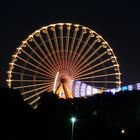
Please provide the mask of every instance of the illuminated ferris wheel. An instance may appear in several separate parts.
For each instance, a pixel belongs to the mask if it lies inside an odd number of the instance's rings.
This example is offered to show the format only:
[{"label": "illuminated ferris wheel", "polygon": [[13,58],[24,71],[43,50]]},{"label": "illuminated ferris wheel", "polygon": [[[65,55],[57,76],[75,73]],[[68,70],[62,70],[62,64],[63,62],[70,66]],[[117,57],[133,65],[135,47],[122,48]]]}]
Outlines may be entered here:
[{"label": "illuminated ferris wheel", "polygon": [[36,107],[38,102],[40,98],[40,94],[47,91],[48,92],[52,91],[61,97],[66,98],[80,97],[84,96],[93,95],[96,91],[101,92],[107,89],[110,89],[120,87],[121,82],[120,79],[120,75],[119,65],[113,51],[106,41],[98,34],[94,31],[84,26],[78,24],[66,23],[59,23],[53,24],[43,27],[41,29],[37,30],[27,37],[16,50],[16,52],[12,56],[12,60],[9,64],[8,77],[7,81],[10,88],[18,89],[23,96],[25,101],[27,101],[32,107]]}]

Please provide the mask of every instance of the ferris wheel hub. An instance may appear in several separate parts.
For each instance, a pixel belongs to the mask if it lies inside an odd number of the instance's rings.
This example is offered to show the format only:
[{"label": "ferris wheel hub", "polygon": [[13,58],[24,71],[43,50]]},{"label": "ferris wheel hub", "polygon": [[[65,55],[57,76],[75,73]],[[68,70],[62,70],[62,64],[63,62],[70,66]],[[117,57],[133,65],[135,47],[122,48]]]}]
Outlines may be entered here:
[{"label": "ferris wheel hub", "polygon": [[[61,97],[68,98],[73,98],[73,96],[69,89],[70,83],[71,85],[72,80],[68,73],[69,72],[64,71],[66,72],[62,71],[64,72],[60,71],[62,72],[57,72],[56,80],[55,78],[56,83],[54,83],[54,85],[56,88],[55,92],[61,99]],[[65,96],[66,97],[62,96],[62,95],[63,91]]]}]

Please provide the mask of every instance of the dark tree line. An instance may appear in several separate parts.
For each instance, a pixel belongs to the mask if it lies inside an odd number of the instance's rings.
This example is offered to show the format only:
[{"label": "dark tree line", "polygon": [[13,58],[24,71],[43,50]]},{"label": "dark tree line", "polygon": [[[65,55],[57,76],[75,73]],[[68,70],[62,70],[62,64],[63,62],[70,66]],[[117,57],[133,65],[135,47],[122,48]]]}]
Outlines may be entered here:
[{"label": "dark tree line", "polygon": [[[31,139],[61,140],[71,140],[71,132],[72,124],[70,118],[74,115],[77,119],[74,126],[74,140],[84,140],[105,139],[114,140],[123,139],[127,140],[132,139],[132,140],[139,139],[140,121],[140,91],[130,91],[120,92],[115,95],[108,93],[98,94],[91,97],[85,98],[63,99],[59,99],[58,96],[52,93],[42,93],[40,101],[38,107],[35,111],[28,105],[23,100],[22,96],[18,92],[18,91],[5,88],[0,88],[0,125],[1,129],[0,134],[0,139],[9,140],[14,140],[18,139],[23,140]],[[126,131],[125,134],[121,134],[121,130],[123,127]]]}]

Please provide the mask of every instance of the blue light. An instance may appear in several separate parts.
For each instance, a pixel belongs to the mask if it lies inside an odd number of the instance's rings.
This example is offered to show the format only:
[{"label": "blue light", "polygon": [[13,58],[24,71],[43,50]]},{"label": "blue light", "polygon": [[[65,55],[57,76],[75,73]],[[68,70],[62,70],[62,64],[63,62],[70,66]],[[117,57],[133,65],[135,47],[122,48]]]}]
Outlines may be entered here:
[{"label": "blue light", "polygon": [[140,90],[140,83],[137,83],[137,90]]},{"label": "blue light", "polygon": [[87,96],[90,96],[92,91],[92,87],[88,85],[87,88],[87,94],[86,92]]},{"label": "blue light", "polygon": [[114,88],[112,90],[111,88],[111,92],[113,93],[114,96],[116,92],[116,89]]},{"label": "blue light", "polygon": [[75,88],[75,97],[80,97],[80,88],[81,82],[80,81],[76,81]]},{"label": "blue light", "polygon": [[81,89],[81,95],[83,98],[86,94],[86,84],[82,83],[81,87],[80,91]]},{"label": "blue light", "polygon": [[122,89],[122,91],[124,91],[128,90],[127,86],[123,86]]},{"label": "blue light", "polygon": [[133,86],[132,85],[128,85],[128,90],[131,91],[133,90]]}]

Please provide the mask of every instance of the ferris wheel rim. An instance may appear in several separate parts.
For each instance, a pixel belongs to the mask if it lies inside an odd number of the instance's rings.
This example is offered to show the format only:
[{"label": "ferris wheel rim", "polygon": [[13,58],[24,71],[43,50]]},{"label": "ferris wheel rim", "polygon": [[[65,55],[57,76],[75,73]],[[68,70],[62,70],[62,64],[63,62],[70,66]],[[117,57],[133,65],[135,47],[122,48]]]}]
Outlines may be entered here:
[{"label": "ferris wheel rim", "polygon": [[[120,76],[121,75],[117,58],[114,53],[112,49],[108,43],[103,39],[103,37],[93,30],[89,28],[79,24],[65,23],[58,23],[54,24],[51,24],[47,26],[45,26],[37,30],[36,30],[32,33],[25,39],[21,43],[12,57],[12,60],[9,67],[8,73],[8,77],[7,81],[8,83],[8,87],[11,87],[12,79],[12,73],[16,73],[14,70],[15,66],[22,67],[15,63],[20,59],[25,62],[26,65],[31,64],[29,65],[36,66],[25,60],[22,60],[19,55],[25,51],[24,48],[26,48],[30,41],[32,40],[38,45],[35,39],[34,40],[34,36],[36,36],[40,35],[43,31],[43,30],[47,30],[48,33],[48,31],[47,29],[52,27],[55,28],[55,26],[60,26],[60,27],[65,25],[66,26],[74,26],[74,31],[75,29],[80,27],[80,29],[87,30],[92,34],[94,34],[95,37],[96,35],[97,41],[99,38],[103,44],[101,45],[106,45],[108,49],[109,52],[111,52],[111,56],[108,60],[109,62],[113,58],[115,62],[115,64],[109,67],[104,68],[103,70],[106,70],[110,68],[110,67],[114,68],[117,67],[117,72],[111,73],[107,76],[117,75],[118,77],[118,81],[116,78],[116,81],[106,81],[106,83],[113,83],[113,82],[119,85],[118,87],[121,85]],[[39,65],[39,60],[35,60],[38,64],[39,66],[35,68],[37,69],[36,73],[37,76],[35,77],[39,77],[38,75],[37,74],[42,74],[42,77],[46,75],[44,73],[48,74],[54,78],[54,74],[55,76],[57,72],[61,70],[59,69],[63,66],[59,65],[60,63],[56,62],[53,62],[54,58],[52,60],[53,64],[52,64],[49,62],[51,62],[49,59],[53,56],[57,55],[57,53],[60,53],[59,56],[61,53],[61,51],[65,54],[65,52],[70,53],[70,51],[66,50],[57,50],[59,51],[57,52],[52,52],[55,54],[50,53],[49,56],[44,54],[45,57],[43,58],[47,59],[51,68],[55,68],[53,69],[47,68],[46,72],[45,69],[45,60],[43,60],[39,59],[42,61]],[[81,74],[83,74],[83,80],[85,75],[86,76],[90,74],[85,72],[91,70],[91,66],[89,69],[88,67],[88,64],[85,64],[80,70],[76,72],[77,68],[75,67],[78,66],[78,68],[82,67],[82,64],[86,63],[86,62],[82,62],[82,58],[83,57],[78,54],[80,56],[76,56],[76,53],[78,52],[72,52],[74,51],[72,48],[71,55],[74,53],[75,53],[75,57],[78,59],[72,62],[76,63],[79,59],[79,57],[81,57],[80,59],[81,63],[79,61],[78,64],[75,66],[74,67],[71,63],[71,69],[69,66],[69,70],[71,70],[73,75],[77,75],[77,77],[77,78],[73,78],[76,80],[80,80],[78,77]],[[28,54],[28,52],[24,52],[25,54],[29,56],[26,58],[34,60],[33,55]],[[104,52],[104,54],[100,54],[98,55],[98,59],[96,57],[95,62],[96,61],[99,59],[108,52]],[[99,66],[104,63],[107,59],[95,65],[92,66],[92,69],[97,65]],[[46,41],[51,41],[57,39],[57,38],[61,39],[61,37],[54,37],[54,38],[49,40],[49,39]],[[96,71],[91,71],[91,74],[93,74],[97,72],[101,72],[98,70],[94,70]],[[73,39],[79,41],[78,38],[72,36],[71,39]],[[101,74],[103,75],[98,76],[94,76],[94,78],[98,78],[105,75]],[[94,83],[98,83],[102,81],[94,80]],[[63,35],[63,39],[66,39],[65,35],[64,37]],[[45,42],[42,42],[42,45],[44,45]],[[25,69],[30,69],[25,67],[24,70],[25,72]],[[84,46],[82,49],[83,49],[80,53],[84,50]],[[87,59],[87,62],[90,60],[91,59]],[[83,54],[85,55],[84,57],[88,54]],[[91,64],[95,61],[92,62],[90,62]],[[88,43],[88,39],[87,37],[87,41]],[[83,44],[85,43],[83,40]],[[93,46],[89,46],[90,48]],[[73,57],[70,59],[74,59]],[[70,65],[70,61],[68,64]],[[84,69],[87,67],[88,69]],[[91,81],[89,80],[89,82],[93,82]],[[84,70],[84,72],[83,73],[83,68]],[[70,39],[70,38],[71,37],[67,38]],[[100,46],[101,48],[103,47],[101,46]],[[35,52],[31,52],[34,53],[36,53]],[[89,38],[90,40],[90,35]],[[59,61],[61,60],[56,60]],[[54,65],[55,64],[57,64],[57,65]],[[24,75],[27,73],[23,74]],[[31,50],[33,51],[33,49]],[[96,53],[95,51],[94,53]],[[67,67],[66,65],[65,67]],[[56,70],[54,69],[56,68]],[[24,85],[23,87],[25,87]],[[97,51],[98,53],[98,50]],[[43,55],[43,52],[42,53]]]}]

